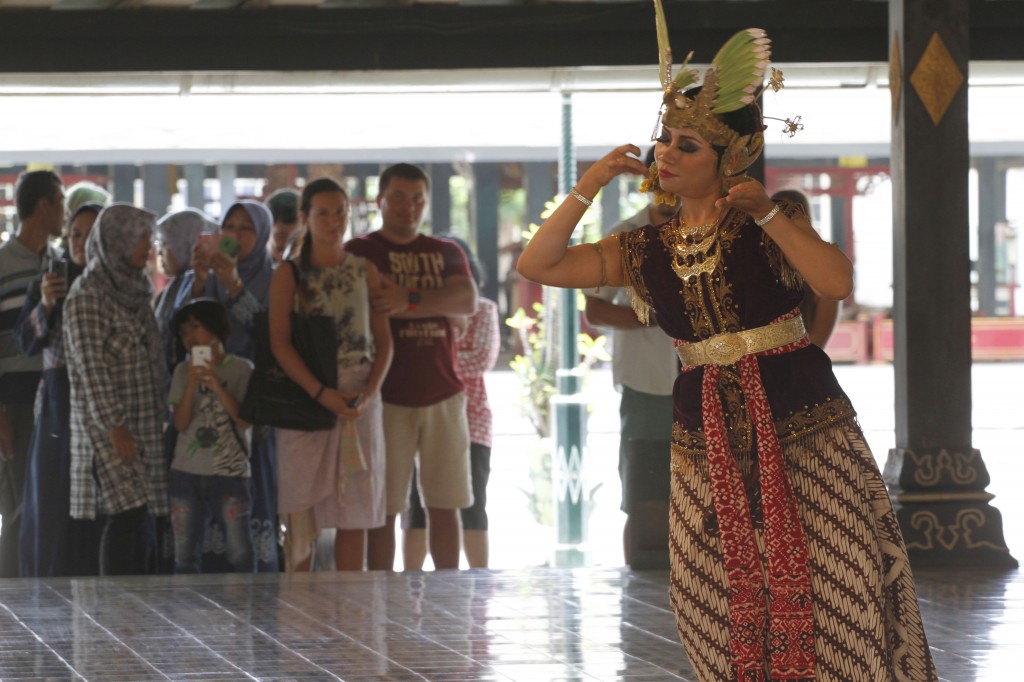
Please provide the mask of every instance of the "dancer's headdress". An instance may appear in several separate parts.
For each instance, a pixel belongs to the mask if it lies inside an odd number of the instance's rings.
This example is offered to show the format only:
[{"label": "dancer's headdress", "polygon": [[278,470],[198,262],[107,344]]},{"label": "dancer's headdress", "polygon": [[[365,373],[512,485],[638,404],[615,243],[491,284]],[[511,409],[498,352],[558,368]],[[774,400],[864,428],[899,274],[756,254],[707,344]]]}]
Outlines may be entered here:
[{"label": "dancer's headdress", "polygon": [[[722,46],[705,72],[700,91],[694,96],[687,96],[686,92],[698,83],[699,75],[695,69],[687,67],[693,53],[689,53],[676,76],[672,78],[672,54],[661,0],[654,0],[659,54],[659,75],[664,94],[653,136],[658,137],[662,125],[679,128],[693,128],[712,145],[723,148],[719,170],[726,179],[739,175],[759,157],[764,147],[763,126],[764,115],[757,109],[762,122],[760,129],[750,134],[741,134],[726,124],[720,116],[756,103],[762,92],[768,88],[777,91],[783,87],[783,73],[772,67],[768,84],[763,81],[770,62],[770,40],[763,29],[751,28],[738,32]],[[785,130],[791,136],[803,127],[798,118],[785,120]]]}]

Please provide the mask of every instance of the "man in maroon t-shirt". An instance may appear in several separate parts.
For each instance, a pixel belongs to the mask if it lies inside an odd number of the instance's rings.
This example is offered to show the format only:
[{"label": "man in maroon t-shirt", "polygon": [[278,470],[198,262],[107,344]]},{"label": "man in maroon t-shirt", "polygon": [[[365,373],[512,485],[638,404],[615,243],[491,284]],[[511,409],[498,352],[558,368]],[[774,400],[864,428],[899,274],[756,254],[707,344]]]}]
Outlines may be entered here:
[{"label": "man in maroon t-shirt", "polygon": [[429,179],[419,167],[400,163],[387,168],[380,177],[377,200],[383,221],[381,230],[348,241],[346,249],[373,262],[382,274],[382,287],[369,295],[374,309],[390,314],[395,356],[382,388],[387,470],[387,518],[385,527],[371,530],[368,537],[368,564],[371,569],[393,570],[395,551],[395,517],[406,508],[414,463],[418,467],[420,496],[427,511],[430,552],[436,569],[458,568],[460,551],[459,510],[473,504],[469,472],[469,441],[463,387],[455,368],[455,343],[448,316],[469,315],[476,309],[477,292],[464,255],[455,243],[418,233],[429,196]]}]

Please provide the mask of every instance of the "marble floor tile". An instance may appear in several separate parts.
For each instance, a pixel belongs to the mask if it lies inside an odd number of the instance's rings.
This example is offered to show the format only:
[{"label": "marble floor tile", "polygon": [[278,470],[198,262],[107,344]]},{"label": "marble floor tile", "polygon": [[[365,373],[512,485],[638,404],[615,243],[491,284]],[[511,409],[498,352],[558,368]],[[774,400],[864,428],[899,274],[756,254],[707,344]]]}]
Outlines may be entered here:
[{"label": "marble floor tile", "polygon": [[[619,492],[616,472],[618,396],[607,388],[590,421],[590,476],[601,485],[590,527],[615,529],[590,547],[592,566],[572,569],[549,568],[551,532],[532,521],[521,491],[531,488],[526,458],[502,456],[527,451],[537,437],[512,407],[495,405],[495,453],[488,506],[502,512],[492,514],[492,564],[502,570],[426,573],[142,577],[95,579],[0,580],[0,682],[36,680],[51,682],[295,682],[344,680],[348,682],[596,682],[697,682],[679,643],[667,597],[668,577],[663,572],[632,572],[621,567]],[[996,572],[963,569],[917,570],[918,591],[930,644],[942,682],[1018,682],[1024,679],[1024,575],[1019,571]],[[1020,560],[1024,555],[1024,468],[1020,464],[1024,416],[1017,393],[1024,379],[1023,363],[975,365],[974,439],[986,460],[1009,547]],[[889,366],[839,367],[836,373],[860,411],[860,419],[880,465],[893,441],[892,370]],[[515,377],[499,372],[487,376],[492,396],[516,395]],[[591,385],[611,387],[611,376],[595,376]]]},{"label": "marble floor tile", "polygon": [[[696,680],[678,641],[667,600],[667,574],[659,572],[633,572],[620,568],[561,569],[533,568],[520,570],[419,573],[316,574],[303,576],[210,576],[0,581],[0,680],[35,680],[117,682],[246,680],[285,681],[344,680],[351,682],[510,682],[584,682]],[[1009,682],[1022,679],[1013,652],[1024,651],[1024,580],[1019,571],[947,570],[917,570],[919,593],[930,642],[942,680],[950,682]]]}]

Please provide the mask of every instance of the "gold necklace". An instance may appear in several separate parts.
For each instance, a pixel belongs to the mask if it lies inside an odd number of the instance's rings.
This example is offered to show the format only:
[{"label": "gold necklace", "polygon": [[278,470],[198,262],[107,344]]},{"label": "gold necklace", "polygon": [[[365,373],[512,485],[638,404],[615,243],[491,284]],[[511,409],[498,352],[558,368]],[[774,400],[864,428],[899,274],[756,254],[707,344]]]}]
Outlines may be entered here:
[{"label": "gold necklace", "polygon": [[692,237],[695,235],[700,234],[717,226],[718,222],[717,220],[692,227],[687,225],[686,221],[681,218],[679,220],[679,232],[685,237]]},{"label": "gold necklace", "polygon": [[662,232],[662,239],[670,254],[671,267],[679,279],[686,285],[701,274],[710,274],[718,265],[720,258],[720,250],[718,246],[718,221],[688,228],[680,217],[671,222],[670,228]]}]

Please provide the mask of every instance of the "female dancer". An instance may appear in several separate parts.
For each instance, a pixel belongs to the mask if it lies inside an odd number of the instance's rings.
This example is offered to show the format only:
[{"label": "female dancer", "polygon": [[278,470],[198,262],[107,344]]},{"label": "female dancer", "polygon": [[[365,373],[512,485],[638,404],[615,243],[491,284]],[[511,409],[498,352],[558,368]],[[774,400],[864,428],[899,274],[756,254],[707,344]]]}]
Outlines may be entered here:
[{"label": "female dancer", "polygon": [[670,594],[681,638],[700,681],[811,679],[839,681],[935,680],[935,673],[924,633],[905,547],[884,485],[849,402],[834,377],[827,355],[808,341],[798,309],[805,282],[823,298],[844,299],[852,289],[852,265],[840,251],[820,239],[803,212],[791,204],[773,203],[760,183],[740,175],[758,156],[763,145],[763,119],[756,104],[769,54],[767,35],[755,28],[739,33],[722,48],[698,89],[692,70],[671,79],[661,5],[657,3],[665,92],[650,186],[683,198],[680,213],[661,226],[650,225],[590,244],[566,248],[570,235],[599,189],[621,173],[646,174],[635,145],[620,146],[592,166],[526,247],[518,263],[520,274],[541,283],[564,287],[627,286],[639,319],[651,319],[676,340],[684,368],[675,385],[670,518],[672,559]]}]

